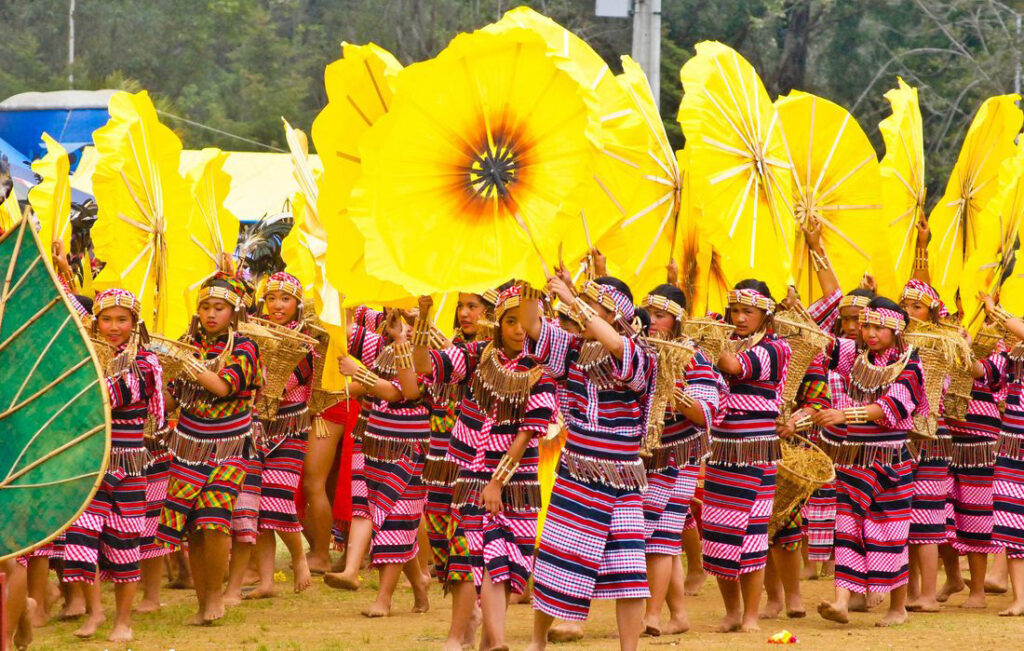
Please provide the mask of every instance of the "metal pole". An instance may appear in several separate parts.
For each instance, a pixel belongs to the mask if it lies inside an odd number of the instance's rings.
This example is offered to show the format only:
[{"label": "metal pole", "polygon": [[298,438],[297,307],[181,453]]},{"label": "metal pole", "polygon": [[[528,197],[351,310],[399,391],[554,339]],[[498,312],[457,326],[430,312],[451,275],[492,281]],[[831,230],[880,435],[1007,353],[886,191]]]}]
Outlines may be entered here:
[{"label": "metal pole", "polygon": [[660,46],[661,24],[661,0],[634,0],[632,55],[633,59],[638,63],[647,75],[655,101],[660,105]]},{"label": "metal pole", "polygon": [[69,0],[68,23],[69,32],[68,33],[68,76],[69,88],[74,89],[74,54],[75,48],[74,41],[75,37],[74,32],[74,22],[75,0]]},{"label": "metal pole", "polygon": [[1020,43],[1022,27],[1022,13],[1015,13],[1015,20],[1016,37],[1015,42],[1015,66],[1014,89],[1015,94],[1021,93],[1021,83],[1022,69],[1020,49]]}]

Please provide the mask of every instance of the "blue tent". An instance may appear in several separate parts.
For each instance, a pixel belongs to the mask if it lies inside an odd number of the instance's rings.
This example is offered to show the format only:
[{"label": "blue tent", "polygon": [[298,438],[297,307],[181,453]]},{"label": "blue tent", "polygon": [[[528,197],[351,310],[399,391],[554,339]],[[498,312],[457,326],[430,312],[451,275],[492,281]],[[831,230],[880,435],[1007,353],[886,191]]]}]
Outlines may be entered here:
[{"label": "blue tent", "polygon": [[45,92],[26,92],[9,97],[0,103],[0,136],[32,160],[42,157],[46,153],[42,141],[42,133],[46,132],[63,145],[68,152],[73,170],[78,160],[77,152],[83,147],[92,143],[92,133],[107,122],[109,118],[108,105],[110,97],[117,91],[110,90],[84,91],[69,90]]}]

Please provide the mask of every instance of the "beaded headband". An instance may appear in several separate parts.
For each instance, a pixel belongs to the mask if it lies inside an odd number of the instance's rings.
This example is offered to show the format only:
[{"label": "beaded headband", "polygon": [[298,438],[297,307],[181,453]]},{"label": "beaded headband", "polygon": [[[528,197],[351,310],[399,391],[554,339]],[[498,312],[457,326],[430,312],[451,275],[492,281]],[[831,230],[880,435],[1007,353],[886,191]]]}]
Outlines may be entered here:
[{"label": "beaded headband", "polygon": [[907,287],[903,291],[901,297],[901,302],[907,300],[914,300],[919,301],[929,307],[929,309],[934,309],[939,306],[940,302],[939,300],[918,289]]},{"label": "beaded headband", "polygon": [[270,276],[265,285],[263,293],[264,299],[267,294],[273,291],[280,291],[292,296],[301,301],[303,297],[303,291],[301,283],[295,277],[283,272],[279,272]]},{"label": "beaded headband", "polygon": [[234,307],[237,311],[243,303],[243,297],[229,289],[223,287],[213,286],[207,286],[200,288],[198,296],[198,303],[202,303],[203,301],[211,298],[224,300]]},{"label": "beaded headband", "polygon": [[628,322],[632,321],[635,316],[635,309],[628,297],[613,286],[601,284],[594,281],[588,281],[583,288],[583,295],[593,300],[604,308],[623,318]]},{"label": "beaded headband", "polygon": [[896,311],[884,308],[869,308],[862,310],[859,316],[859,323],[863,325],[869,324],[891,329],[898,335],[902,332],[906,325],[903,315]]},{"label": "beaded headband", "polygon": [[855,308],[867,308],[871,299],[865,296],[853,295],[844,295],[839,302],[839,309],[854,307]]},{"label": "beaded headband", "polygon": [[500,323],[503,315],[509,310],[517,307],[521,304],[522,294],[522,285],[515,285],[501,292],[495,301],[495,322]]},{"label": "beaded headband", "polygon": [[767,315],[773,314],[775,310],[776,304],[774,301],[760,292],[752,289],[735,289],[728,292],[727,301],[728,305],[737,304],[744,305],[757,308],[765,311]]},{"label": "beaded headband", "polygon": [[99,316],[101,312],[112,307],[121,307],[129,310],[134,318],[138,320],[141,309],[141,302],[129,291],[117,288],[112,288],[99,293],[95,298],[93,303],[92,310],[94,316]]},{"label": "beaded headband", "polygon": [[489,289],[480,294],[481,298],[487,303],[493,306],[497,304],[499,300],[499,292],[495,289]]},{"label": "beaded headband", "polygon": [[648,294],[643,300],[641,304],[642,308],[653,307],[656,309],[662,310],[674,316],[677,321],[682,320],[685,316],[685,311],[681,305],[664,296],[652,294]]}]

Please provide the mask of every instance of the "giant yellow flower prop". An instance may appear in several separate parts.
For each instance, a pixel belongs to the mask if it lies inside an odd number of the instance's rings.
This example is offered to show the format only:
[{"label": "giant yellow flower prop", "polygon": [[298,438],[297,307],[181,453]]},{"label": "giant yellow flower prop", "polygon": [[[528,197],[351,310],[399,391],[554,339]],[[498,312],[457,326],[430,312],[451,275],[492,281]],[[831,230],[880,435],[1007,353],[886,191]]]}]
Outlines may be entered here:
[{"label": "giant yellow flower prop", "polygon": [[1019,276],[1021,271],[1018,255],[1019,240],[1024,234],[1024,149],[1018,148],[1017,154],[1004,162],[999,171],[999,190],[995,197],[986,204],[978,221],[984,226],[979,229],[975,250],[965,263],[960,285],[960,297],[966,324],[973,334],[983,325],[982,307],[977,299],[978,291],[1000,295],[1005,308],[1011,309],[1007,301],[1021,305],[1024,301],[1024,297],[1014,297],[1012,291],[999,291],[1012,281],[1014,273]]},{"label": "giant yellow flower prop", "polygon": [[[842,287],[856,287],[868,269],[887,266],[888,250],[883,239],[878,236],[878,220],[882,210],[881,178],[876,154],[866,135],[849,113],[839,105],[811,94],[795,91],[775,102],[784,132],[788,159],[793,167],[793,206],[798,225],[821,223],[822,239],[834,270]],[[802,232],[798,229],[794,257],[794,282],[807,304],[821,296],[810,254]],[[898,287],[882,286],[879,292],[889,297]]]},{"label": "giant yellow flower prop", "polygon": [[151,331],[176,337],[187,327],[186,308],[172,314],[173,306],[183,304],[183,296],[174,295],[168,279],[173,275],[180,286],[189,286],[202,278],[205,270],[193,268],[186,254],[177,265],[173,257],[185,251],[188,240],[187,222],[189,211],[188,187],[179,172],[181,142],[170,129],[160,123],[148,94],[143,90],[135,95],[120,91],[111,97],[109,107],[111,117],[108,123],[94,133],[98,159],[93,178],[93,188],[99,207],[98,219],[92,231],[96,255],[107,264],[95,281],[95,288],[122,287],[136,294],[142,302],[142,316]]},{"label": "giant yellow flower prop", "polygon": [[16,225],[20,222],[22,216],[18,200],[13,190],[8,197],[4,201],[0,202],[0,233],[6,233],[13,230]]},{"label": "giant yellow flower prop", "polygon": [[329,102],[313,123],[312,136],[324,166],[324,182],[309,208],[309,215],[317,220],[315,226],[310,222],[307,231],[330,284],[341,292],[341,300],[347,307],[362,304],[393,304],[397,301],[408,301],[409,293],[397,285],[367,274],[365,266],[365,237],[356,227],[350,215],[350,196],[352,188],[362,173],[360,146],[365,134],[388,109],[391,103],[393,83],[402,66],[390,53],[374,44],[356,45],[344,43],[343,58],[330,64],[325,71],[325,85]]},{"label": "giant yellow flower prop", "polygon": [[711,243],[721,255],[722,269],[726,277],[737,279],[756,278],[764,280],[777,298],[783,296],[790,281],[795,233],[792,205],[792,181],[778,115],[754,68],[734,50],[718,42],[701,42],[696,45],[696,55],[685,64],[680,72],[685,94],[677,117],[686,136],[690,159],[689,177],[694,184]]},{"label": "giant yellow flower prop", "polygon": [[555,260],[559,242],[581,234],[578,221],[556,219],[562,205],[580,183],[592,177],[599,134],[588,105],[591,94],[549,58],[545,42],[533,31],[511,28],[497,33],[482,31],[458,35],[436,58],[408,67],[397,77],[392,106],[366,134],[361,145],[362,175],[355,191],[363,191],[365,209],[351,215],[366,238],[367,272],[402,285],[412,294],[459,290],[484,291],[514,276],[539,285],[545,281],[543,258]]},{"label": "giant yellow flower prop", "polygon": [[880,164],[887,227],[886,236],[890,251],[890,268],[875,268],[876,280],[889,287],[902,285],[912,274],[915,253],[917,225],[925,219],[924,207],[926,195],[925,164],[922,123],[917,90],[898,78],[898,88],[889,90],[885,95],[893,113],[878,124],[887,151]]},{"label": "giant yellow flower prop", "polygon": [[[40,224],[39,239],[46,246],[58,241],[62,242],[65,251],[69,253],[72,230],[71,221],[69,160],[65,149],[47,133],[43,133],[42,137],[47,149],[47,154],[32,164],[32,170],[42,178],[40,182],[29,190],[28,199]],[[48,255],[43,258],[49,266],[53,261]]]},{"label": "giant yellow flower prop", "polygon": [[1003,162],[1016,153],[1015,139],[1020,131],[1024,116],[1016,105],[1019,95],[1003,95],[990,98],[983,103],[970,126],[943,196],[933,209],[929,219],[932,235],[929,250],[932,283],[947,305],[954,305],[965,261],[974,253],[985,229],[998,234],[998,224],[982,222],[983,208],[998,192],[998,173]]}]

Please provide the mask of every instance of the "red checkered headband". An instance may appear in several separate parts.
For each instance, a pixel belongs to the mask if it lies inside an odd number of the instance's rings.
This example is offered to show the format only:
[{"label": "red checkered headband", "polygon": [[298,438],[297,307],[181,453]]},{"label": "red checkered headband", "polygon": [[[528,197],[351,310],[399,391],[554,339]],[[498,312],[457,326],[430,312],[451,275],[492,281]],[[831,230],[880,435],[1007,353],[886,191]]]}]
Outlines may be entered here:
[{"label": "red checkered headband", "polygon": [[757,308],[765,311],[767,316],[771,316],[774,312],[777,304],[769,297],[762,293],[754,289],[748,288],[742,289],[735,289],[728,291],[727,300],[728,305],[739,304]]},{"label": "red checkered headband", "polygon": [[501,292],[497,297],[495,301],[495,320],[499,325],[503,316],[508,310],[518,307],[522,303],[523,286],[518,284],[510,287]]},{"label": "red checkered headband", "polygon": [[893,330],[896,335],[900,335],[906,327],[907,323],[903,315],[897,311],[884,308],[875,308],[867,307],[862,310],[859,315],[859,322],[861,325],[870,324],[886,328]]},{"label": "red checkered headband", "polygon": [[937,317],[945,317],[949,315],[947,308],[941,300],[936,290],[926,283],[918,279],[911,279],[906,284],[901,295],[900,301],[901,303],[907,300],[916,300],[926,305],[932,310],[937,310]]},{"label": "red checkered headband", "polygon": [[267,294],[274,291],[280,291],[295,298],[297,302],[297,310],[295,318],[296,321],[303,321],[304,302],[303,299],[303,288],[301,283],[296,277],[282,271],[272,274],[266,281],[260,300],[260,311],[262,311],[265,303]]},{"label": "red checkered headband", "polygon": [[621,318],[627,323],[631,323],[636,315],[634,306],[628,296],[613,286],[599,283],[592,281],[588,281],[583,288],[582,294],[591,299],[606,309],[614,313],[617,319]]},{"label": "red checkered headband", "polygon": [[102,311],[114,307],[121,307],[129,310],[136,322],[140,319],[141,303],[138,299],[132,292],[118,288],[112,288],[103,291],[96,295],[92,307],[92,312],[94,317],[98,317]]}]

